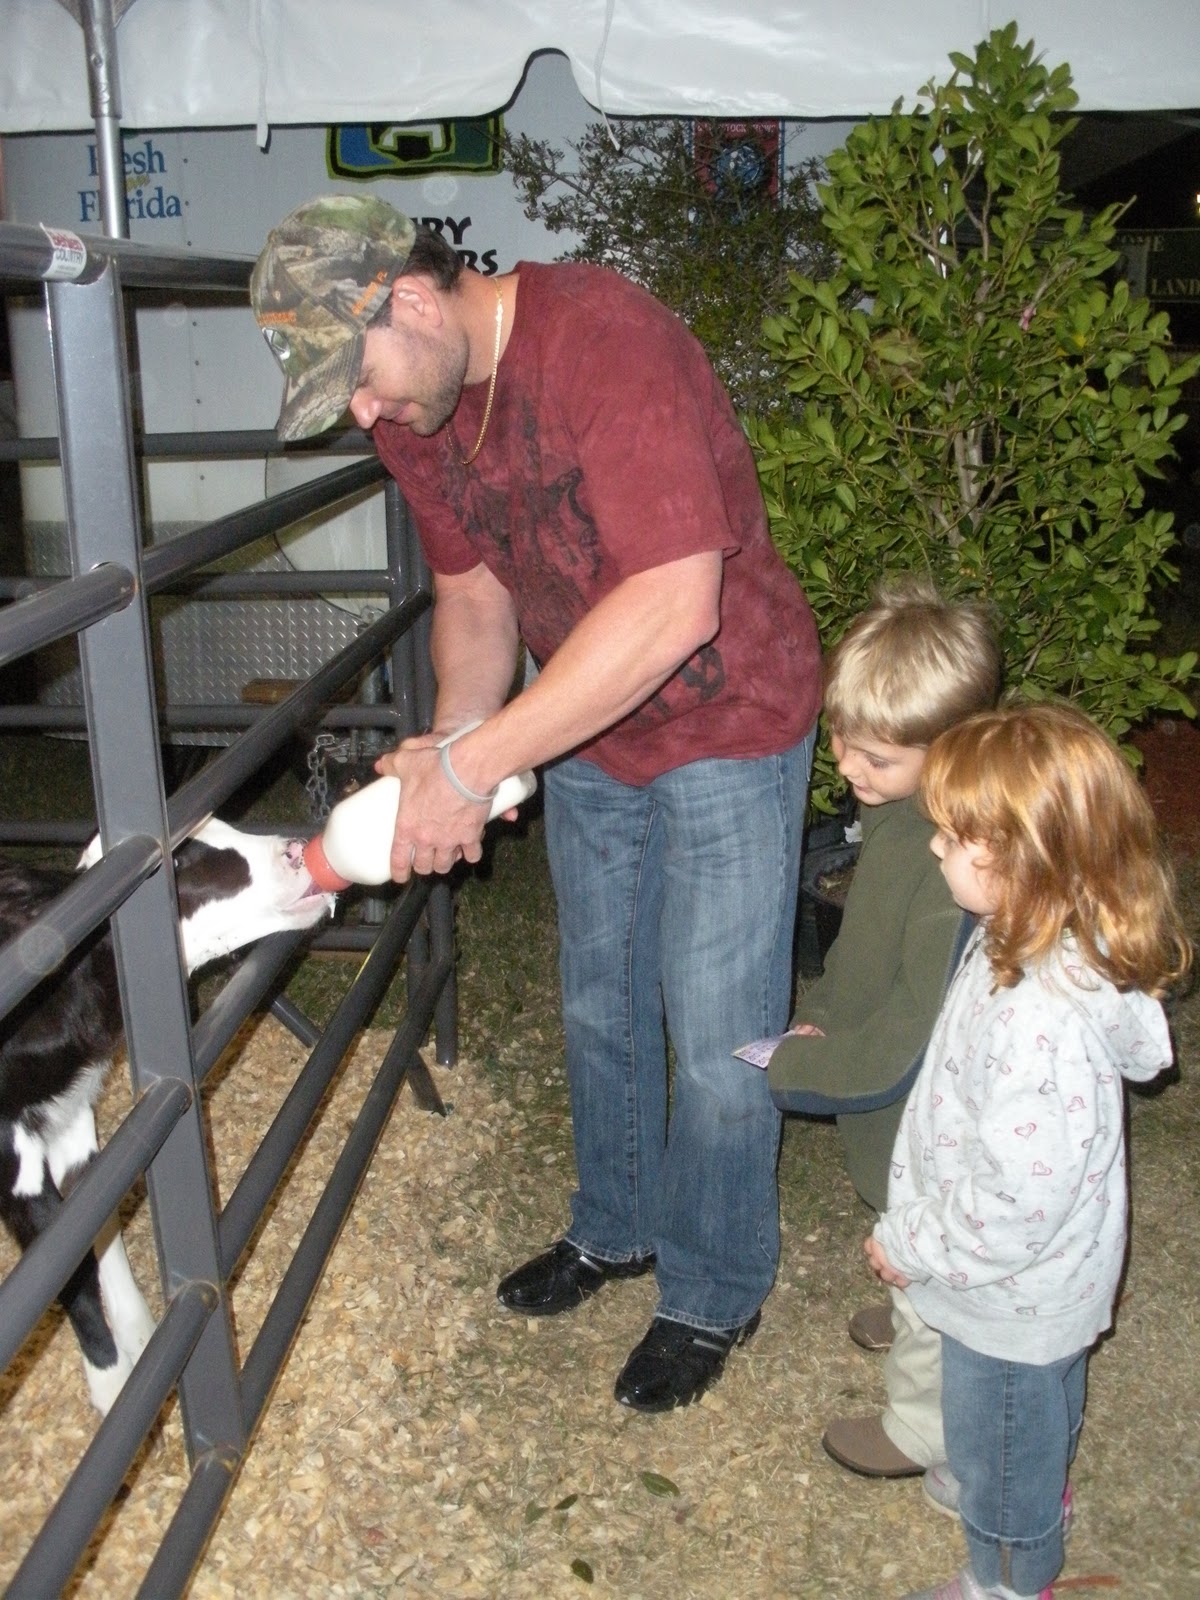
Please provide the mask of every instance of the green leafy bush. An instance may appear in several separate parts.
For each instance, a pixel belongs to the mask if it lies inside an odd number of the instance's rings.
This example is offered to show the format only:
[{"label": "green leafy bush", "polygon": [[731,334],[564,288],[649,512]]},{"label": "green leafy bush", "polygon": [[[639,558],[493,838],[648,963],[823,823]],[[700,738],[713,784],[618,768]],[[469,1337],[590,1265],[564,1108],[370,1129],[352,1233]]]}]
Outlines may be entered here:
[{"label": "green leafy bush", "polygon": [[[1059,148],[1074,124],[1065,115],[1076,101],[1067,64],[1049,71],[1016,37],[1016,23],[992,33],[971,58],[955,53],[950,81],[922,88],[916,108],[861,123],[827,163],[829,179],[820,189],[823,218],[840,263],[832,279],[794,275],[779,312],[766,318],[765,342],[794,402],[784,418],[766,409],[748,419],[775,539],[809,594],[825,647],[834,644],[886,574],[926,570],[948,595],[988,596],[1001,618],[1008,684],[1030,697],[1069,696],[1118,738],[1155,709],[1195,714],[1186,692],[1197,657],[1162,658],[1153,649],[1152,587],[1173,577],[1171,516],[1143,507],[1143,479],[1156,476],[1185,415],[1173,409],[1200,360],[1172,361],[1167,320],[1114,276],[1117,206],[1089,218],[1061,193]],[[816,803],[827,806],[836,779],[827,750],[817,766]]]}]

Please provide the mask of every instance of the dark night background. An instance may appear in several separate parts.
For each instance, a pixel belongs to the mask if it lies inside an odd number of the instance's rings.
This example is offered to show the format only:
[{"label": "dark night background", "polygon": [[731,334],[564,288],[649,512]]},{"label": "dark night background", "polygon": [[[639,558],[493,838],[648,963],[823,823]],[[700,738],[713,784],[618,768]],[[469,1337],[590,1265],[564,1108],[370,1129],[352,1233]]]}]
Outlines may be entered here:
[{"label": "dark night background", "polygon": [[[1079,116],[1078,127],[1062,147],[1062,178],[1064,190],[1088,211],[1113,203],[1133,202],[1118,223],[1121,230],[1200,229],[1200,114],[1200,110],[1154,113],[1089,113]],[[1198,295],[1193,305],[1168,305],[1173,336],[1178,345],[1200,347],[1200,299]]]},{"label": "dark night background", "polygon": [[[1200,278],[1200,110],[1157,113],[1091,113],[1080,116],[1078,128],[1063,145],[1062,186],[1085,211],[1097,210],[1110,203],[1133,201],[1118,227],[1127,231],[1195,229],[1199,248],[1194,275]],[[1163,624],[1162,644],[1167,649],[1195,648],[1200,611],[1200,382],[1192,381],[1183,396],[1189,420],[1174,440],[1178,457],[1164,481],[1147,483],[1147,504],[1174,512],[1177,541],[1175,557],[1180,579],[1157,598],[1156,610]],[[1181,350],[1200,349],[1200,293],[1189,304],[1174,302],[1163,306],[1169,315],[1172,339]]]},{"label": "dark night background", "polygon": [[1200,227],[1195,196],[1200,187],[1200,111],[1152,113],[1085,113],[1078,118],[1078,127],[1063,147],[1063,184],[1082,203],[1090,207],[1136,197],[1134,205],[1122,220],[1122,227]]}]

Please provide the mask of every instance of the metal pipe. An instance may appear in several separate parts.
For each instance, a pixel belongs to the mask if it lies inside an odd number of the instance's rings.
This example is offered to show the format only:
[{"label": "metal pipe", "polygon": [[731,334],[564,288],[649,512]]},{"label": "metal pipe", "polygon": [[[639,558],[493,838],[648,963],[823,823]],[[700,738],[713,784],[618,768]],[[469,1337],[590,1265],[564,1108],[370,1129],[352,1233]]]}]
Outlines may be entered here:
[{"label": "metal pipe", "polygon": [[120,125],[121,112],[118,61],[112,0],[79,0],[87,61],[90,102],[96,130],[98,174],[104,231],[111,238],[127,238],[129,229],[125,200],[124,167]]},{"label": "metal pipe", "polygon": [[[388,587],[388,575],[384,568],[351,571],[306,569],[220,574],[193,573],[162,586],[159,592],[182,594],[198,599],[305,596],[320,597],[329,592],[340,594],[384,594]],[[0,577],[0,599],[22,601],[57,590],[83,580],[57,576],[36,578],[22,577]],[[39,639],[27,648],[35,648],[48,641]],[[5,626],[4,615],[0,613],[0,631]]]},{"label": "metal pipe", "polygon": [[211,576],[200,573],[178,580],[166,591],[197,599],[304,596],[319,598],[329,593],[341,595],[363,594],[381,596],[386,595],[389,585],[385,568],[350,571],[308,569],[266,572],[252,572]]},{"label": "metal pipe", "polygon": [[76,235],[70,231],[39,224],[0,222],[0,287],[66,279],[83,285],[97,281],[112,263],[118,267],[121,288],[189,288],[213,291],[246,291],[256,258],[225,255],[209,255],[185,249],[148,245],[123,239]]},{"label": "metal pipe", "polygon": [[191,1477],[169,1526],[138,1591],[138,1600],[176,1600],[186,1589],[242,1463],[244,1453],[219,1445],[200,1454],[193,1464]]},{"label": "metal pipe", "polygon": [[303,929],[272,936],[255,945],[239,964],[223,988],[193,1028],[193,1054],[197,1082],[203,1082],[235,1035],[238,1029],[262,999],[300,946],[306,942],[309,931]]},{"label": "metal pipe", "polygon": [[[347,428],[341,431],[322,434],[312,440],[290,443],[282,442],[274,430],[205,430],[192,433],[166,433],[142,435],[137,441],[137,453],[145,459],[224,460],[238,457],[285,456],[290,459],[305,460],[349,454],[370,454],[373,448],[370,438],[358,428]],[[59,458],[59,445],[55,435],[0,440],[0,461],[49,460]]]},{"label": "metal pipe", "polygon": [[312,1049],[320,1039],[322,1030],[309,1019],[286,995],[281,993],[275,996],[270,1007],[271,1013],[307,1048]]},{"label": "metal pipe", "polygon": [[[384,490],[386,563],[395,586],[392,592],[393,604],[400,599],[405,589],[420,588],[420,574],[412,572],[411,547],[408,535],[409,512],[395,481],[389,477]],[[409,629],[393,642],[390,658],[392,699],[401,718],[400,726],[404,736],[410,736],[421,730],[416,698],[417,670],[415,656],[414,630]]]},{"label": "metal pipe", "polygon": [[[177,731],[244,729],[252,727],[272,708],[248,705],[216,704],[169,705],[159,712],[160,726]],[[18,706],[0,706],[0,729],[23,728],[51,731],[81,731],[87,727],[86,713],[82,705],[58,706],[34,703]],[[332,728],[379,728],[394,732],[399,728],[399,712],[387,705],[366,706],[356,704],[330,707],[311,718],[305,725]],[[0,831],[8,825],[0,821]]]},{"label": "metal pipe", "polygon": [[281,747],[286,740],[311,721],[318,709],[385,647],[428,603],[428,597],[419,596],[381,617],[283,702],[271,708],[215,761],[177,791],[166,808],[173,848],[193,831],[198,824],[256,772],[265,757]]},{"label": "metal pipe", "polygon": [[44,821],[26,822],[3,820],[0,824],[0,842],[8,844],[24,844],[57,845],[81,849],[96,831],[94,820],[57,822]]},{"label": "metal pipe", "polygon": [[37,1237],[0,1285],[0,1368],[7,1367],[36,1323],[89,1249],[104,1220],[110,1217],[191,1104],[191,1089],[183,1080],[162,1077],[141,1096],[100,1153],[86,1169],[49,1228]]},{"label": "metal pipe", "polygon": [[215,520],[202,527],[145,549],[142,558],[143,579],[148,593],[156,593],[174,579],[241,549],[263,536],[287,527],[313,512],[329,508],[341,500],[383,479],[385,471],[381,463],[374,460],[351,465]]},{"label": "metal pipe", "polygon": [[[377,924],[360,924],[353,926],[336,926],[315,936],[311,941],[310,948],[319,952],[342,953],[354,953],[370,951],[377,936]],[[411,941],[405,960],[412,960],[412,945]],[[418,930],[414,930],[414,940]]]},{"label": "metal pipe", "polygon": [[[133,444],[123,297],[115,268],[91,285],[53,283],[47,289],[72,570],[82,572],[111,559],[137,572],[142,548]],[[143,593],[137,602],[79,635],[81,681],[89,722],[89,748],[97,812],[105,844],[137,831],[166,843],[167,829],[151,639]],[[176,898],[168,871],[149,875],[112,915],[112,936],[134,1095],[142,1095],[159,1077],[191,1076],[191,1015],[181,954]],[[145,1173],[163,1283],[220,1282],[205,1130],[194,1098]],[[219,1442],[244,1449],[246,1439],[231,1318],[223,1296],[217,1311],[209,1318],[179,1382],[180,1409],[190,1459]]]},{"label": "metal pipe", "polygon": [[0,1017],[4,1017],[61,964],[65,957],[106,920],[152,872],[163,858],[158,840],[146,835],[136,835],[119,842],[90,871],[83,873],[41,911],[36,920],[23,932],[0,948]]},{"label": "metal pipe", "polygon": [[371,1015],[391,979],[409,934],[423,909],[429,892],[427,884],[414,882],[378,932],[371,951],[349,992],[342,1000],[223,1209],[217,1226],[222,1270],[227,1277],[235,1268],[301,1137],[306,1130],[333,1074],[365,1020]]},{"label": "metal pipe", "polygon": [[5,1592],[11,1600],[39,1600],[64,1591],[104,1512],[119,1489],[128,1470],[147,1437],[164,1402],[173,1389],[220,1297],[212,1284],[192,1283],[183,1286],[172,1298],[156,1330],[121,1391],[117,1401],[102,1422]]},{"label": "metal pipe", "polygon": [[296,1250],[243,1368],[242,1394],[252,1428],[263,1409],[320,1278],[343,1221],[370,1162],[412,1060],[428,1027],[435,1003],[446,975],[444,966],[430,968],[414,1006],[395,1035],[338,1158],[330,1178]]},{"label": "metal pipe", "polygon": [[20,599],[0,616],[0,665],[16,659],[91,624],[129,604],[136,592],[136,582],[129,570],[109,562],[81,576],[61,581],[54,588]]}]

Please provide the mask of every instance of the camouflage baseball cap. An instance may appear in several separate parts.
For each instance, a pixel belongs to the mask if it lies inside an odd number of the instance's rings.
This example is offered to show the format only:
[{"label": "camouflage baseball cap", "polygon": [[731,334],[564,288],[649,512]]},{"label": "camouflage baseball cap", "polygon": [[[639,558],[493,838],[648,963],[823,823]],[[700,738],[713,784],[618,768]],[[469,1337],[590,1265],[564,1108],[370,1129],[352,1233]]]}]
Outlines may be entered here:
[{"label": "camouflage baseball cap", "polygon": [[347,408],[361,370],[366,327],[387,300],[392,284],[406,266],[415,238],[415,223],[385,202],[365,196],[333,195],[312,199],[299,206],[272,230],[254,268],[250,285],[251,304],[265,336],[285,375],[286,385],[277,430],[283,440],[303,439],[330,427]]}]

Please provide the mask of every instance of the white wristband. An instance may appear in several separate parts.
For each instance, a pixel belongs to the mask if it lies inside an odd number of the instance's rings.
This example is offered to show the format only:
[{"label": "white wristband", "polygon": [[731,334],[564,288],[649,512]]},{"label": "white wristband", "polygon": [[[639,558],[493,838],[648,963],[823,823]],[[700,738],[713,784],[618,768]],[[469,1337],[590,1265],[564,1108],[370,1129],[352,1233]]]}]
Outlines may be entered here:
[{"label": "white wristband", "polygon": [[490,804],[494,798],[499,786],[488,794],[481,795],[473,791],[462,782],[454,770],[450,757],[450,745],[458,738],[480,726],[480,722],[475,721],[460,729],[442,741],[440,745],[440,762],[442,771],[448,782],[463,799],[476,804]]}]

